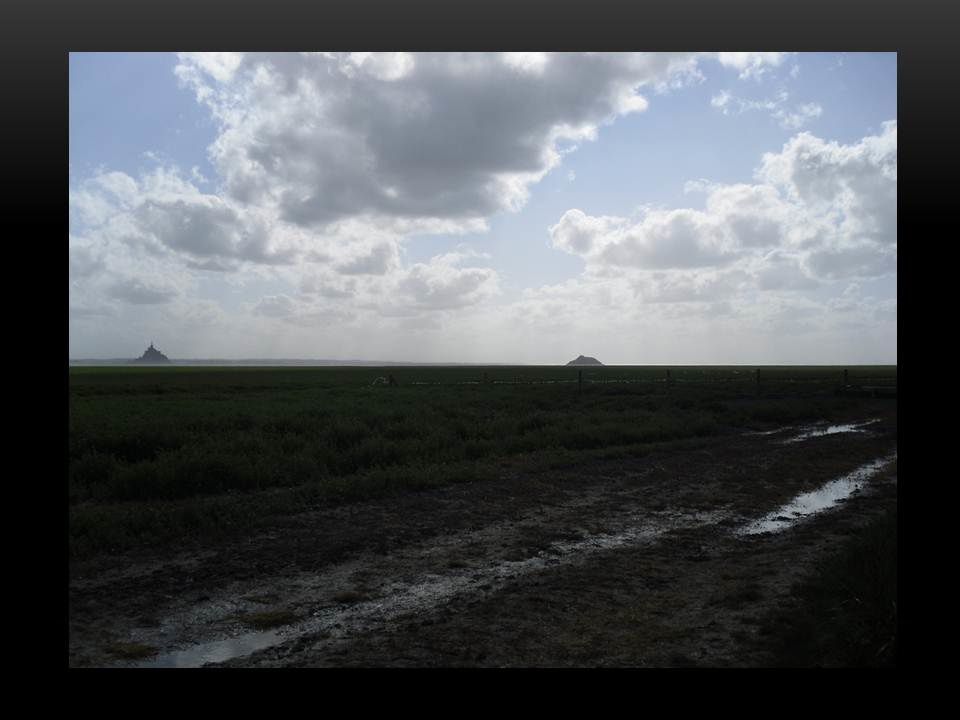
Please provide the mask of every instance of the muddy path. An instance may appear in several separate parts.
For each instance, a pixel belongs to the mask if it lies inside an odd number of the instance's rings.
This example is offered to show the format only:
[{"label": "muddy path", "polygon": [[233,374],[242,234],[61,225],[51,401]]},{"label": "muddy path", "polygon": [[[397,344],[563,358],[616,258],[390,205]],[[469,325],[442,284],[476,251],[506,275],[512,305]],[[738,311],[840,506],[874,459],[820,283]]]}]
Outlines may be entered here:
[{"label": "muddy path", "polygon": [[[698,441],[683,449],[533,473],[505,467],[501,479],[443,488],[309,512],[283,519],[268,531],[241,541],[150,556],[99,559],[70,568],[70,666],[416,666],[755,666],[767,664],[761,630],[764,617],[792,603],[791,589],[840,539],[896,501],[896,410],[880,408],[843,426],[803,425],[762,433],[737,432]],[[818,513],[816,503],[790,506],[791,501],[827,486],[835,491]],[[118,647],[152,648],[152,655],[134,660],[116,656]]]}]

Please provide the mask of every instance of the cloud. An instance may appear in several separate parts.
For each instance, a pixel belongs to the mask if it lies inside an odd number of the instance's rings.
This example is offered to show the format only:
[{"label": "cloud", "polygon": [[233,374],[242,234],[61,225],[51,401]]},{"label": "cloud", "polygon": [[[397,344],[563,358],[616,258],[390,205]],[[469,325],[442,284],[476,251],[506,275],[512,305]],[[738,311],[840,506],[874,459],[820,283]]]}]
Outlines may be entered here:
[{"label": "cloud", "polygon": [[[197,262],[236,260],[265,263],[291,262],[293,253],[271,247],[269,231],[264,223],[258,222],[255,218],[243,217],[241,212],[215,196],[198,194],[191,197],[165,201],[148,198],[138,207],[135,216],[138,228],[143,237],[152,239],[170,249],[187,255]],[[222,265],[207,264],[210,269],[218,268]]]},{"label": "cloud", "polygon": [[798,129],[813,119],[820,117],[823,111],[821,106],[816,103],[806,103],[797,107],[792,111],[780,108],[774,111],[773,117],[779,121],[782,127],[792,130]]},{"label": "cloud", "polygon": [[774,99],[758,100],[750,100],[737,97],[725,90],[711,97],[711,106],[718,109],[725,115],[737,115],[750,111],[766,111],[775,119],[782,128],[789,130],[797,130],[823,114],[823,108],[818,104],[813,102],[796,105],[791,109],[787,104],[790,95],[785,91],[781,91]]},{"label": "cloud", "polygon": [[[479,357],[470,344],[483,345],[483,359],[545,362],[589,353],[610,361],[701,362],[704,341],[717,348],[713,360],[749,362],[758,355],[749,334],[799,326],[805,334],[797,347],[820,347],[830,329],[852,321],[896,331],[896,299],[852,296],[835,303],[829,294],[852,283],[887,288],[896,272],[896,123],[859,142],[838,145],[803,132],[761,160],[753,180],[735,185],[696,179],[684,189],[703,194],[680,208],[649,207],[628,217],[590,215],[586,205],[560,214],[548,235],[551,246],[584,259],[584,273],[564,283],[521,291],[518,300],[503,299],[500,275],[480,256],[463,249],[410,264],[404,245],[412,235],[484,232],[498,213],[521,210],[538,182],[583,144],[603,137],[605,125],[659,101],[657,95],[703,79],[700,69],[707,62],[724,64],[746,80],[761,80],[784,65],[782,54],[509,53],[505,54],[310,53],[277,55],[181,54],[176,73],[210,112],[216,127],[209,179],[157,157],[158,168],[134,175],[103,169],[84,179],[70,173],[70,316],[85,337],[124,343],[123,333],[149,338],[176,331],[181,355],[261,355],[267,337],[270,354],[431,359]],[[747,101],[733,86],[712,103],[720,112],[765,112],[793,134],[823,111],[782,95]],[[560,179],[581,182],[568,167]],[[574,336],[586,346],[568,348]]]},{"label": "cloud", "polygon": [[731,256],[722,227],[715,218],[704,212],[688,209],[666,210],[648,210],[640,221],[634,222],[624,218],[587,216],[582,211],[574,209],[566,212],[557,224],[548,228],[553,247],[581,256],[595,264],[618,267],[636,267],[650,270],[710,266],[725,263]]},{"label": "cloud", "polygon": [[107,267],[101,250],[97,249],[93,244],[71,236],[69,246],[69,275],[72,280],[77,280],[99,274]]},{"label": "cloud", "polygon": [[400,277],[397,287],[399,299],[418,309],[431,310],[446,310],[465,307],[482,301],[499,293],[499,276],[493,269],[477,267],[461,267],[470,256],[464,253],[449,253],[432,258],[428,263],[416,263]]},{"label": "cloud", "polygon": [[382,275],[399,265],[398,251],[395,244],[385,242],[375,246],[367,252],[340,264],[336,268],[339,272],[348,275],[359,275],[363,274]]},{"label": "cloud", "polygon": [[793,53],[775,52],[721,52],[716,55],[721,65],[739,70],[741,79],[760,79],[772,68],[779,67]]},{"label": "cloud", "polygon": [[732,271],[686,272],[655,273],[636,279],[635,290],[645,303],[711,303],[724,302],[739,291],[749,279],[747,274],[741,270]]},{"label": "cloud", "polygon": [[305,295],[314,294],[327,298],[338,299],[351,298],[357,293],[358,283],[354,278],[345,279],[334,273],[311,273],[301,277],[299,281],[299,291]]},{"label": "cloud", "polygon": [[733,256],[725,240],[722,227],[709,214],[689,209],[649,211],[641,221],[619,231],[603,248],[598,257],[601,263],[618,266],[631,266],[649,269],[702,267],[722,265],[731,260]]},{"label": "cloud", "polygon": [[254,314],[274,318],[283,318],[291,316],[294,312],[296,307],[295,303],[289,296],[281,294],[282,295],[267,296],[261,299],[254,307],[252,311]]},{"label": "cloud", "polygon": [[646,208],[635,217],[591,216],[580,209],[567,210],[548,230],[552,247],[582,257],[586,264],[580,277],[558,284],[524,291],[521,298],[501,311],[503,322],[517,327],[510,347],[524,348],[523,332],[535,331],[540,344],[526,351],[536,358],[540,347],[560,352],[563,338],[573,336],[590,343],[591,355],[643,357],[648,362],[703,362],[703,343],[709,343],[714,362],[753,362],[752,357],[769,357],[771,362],[823,362],[835,357],[887,357],[896,336],[896,298],[836,294],[870,280],[885,288],[896,274],[896,122],[891,122],[879,133],[848,144],[830,143],[803,132],[787,141],[780,150],[760,157],[753,183],[724,184],[702,179],[687,182],[685,192],[704,194],[703,208]]},{"label": "cloud", "polygon": [[206,329],[216,329],[227,321],[227,316],[218,302],[196,298],[188,298],[178,297],[171,305],[176,314],[174,322],[182,327],[201,330]]},{"label": "cloud", "polygon": [[598,128],[620,116],[645,110],[647,102],[640,92],[692,75],[701,56],[693,54],[580,53],[362,53],[248,54],[237,60],[182,53],[176,74],[210,107],[221,128],[210,152],[229,199],[272,209],[283,221],[316,229],[347,218],[400,219],[412,224],[435,222],[474,223],[497,212],[515,210],[526,202],[530,186],[559,164],[565,152],[597,136]]},{"label": "cloud", "polygon": [[80,320],[104,318],[112,318],[116,316],[116,311],[112,306],[104,304],[96,304],[92,305],[71,299],[68,312],[71,320]]},{"label": "cloud", "polygon": [[811,290],[820,286],[821,282],[805,269],[802,256],[779,250],[775,250],[758,259],[750,268],[758,289],[762,291],[798,291]]},{"label": "cloud", "polygon": [[897,236],[897,122],[885,122],[880,134],[866,137],[857,144],[845,145],[826,141],[807,133],[802,133],[791,139],[780,153],[765,153],[757,178],[783,188],[791,197],[811,210],[833,218],[836,229],[852,240],[863,240],[895,245]]},{"label": "cloud", "polygon": [[[603,125],[647,107],[643,88],[658,92],[693,81],[706,57],[747,71],[779,63],[775,54],[724,55],[685,53],[288,53],[282,54],[180,53],[175,74],[211,112],[219,130],[208,151],[220,178],[211,183],[197,173],[162,164],[136,178],[117,171],[102,171],[71,186],[70,197],[71,231],[88,237],[99,247],[127,245],[158,258],[175,258],[193,272],[233,272],[250,265],[281,266],[305,261],[329,264],[347,275],[386,275],[399,270],[401,238],[418,233],[448,234],[484,231],[492,214],[521,209],[534,185],[580,143],[594,140]],[[76,276],[93,271],[91,250],[74,253]]]},{"label": "cloud", "polygon": [[829,279],[856,277],[876,277],[895,273],[897,268],[896,250],[886,246],[878,247],[872,244],[861,244],[851,247],[827,248],[816,250],[808,255],[807,264],[816,276]]},{"label": "cloud", "polygon": [[292,263],[304,249],[305,239],[299,231],[272,224],[264,213],[201,191],[174,168],[158,168],[137,180],[119,171],[95,175],[70,190],[70,228],[82,231],[89,245],[103,248],[120,245],[134,246],[155,256],[176,255],[190,267],[205,270],[235,270],[243,263],[270,264]]},{"label": "cloud", "polygon": [[355,313],[348,309],[311,298],[302,296],[295,298],[285,294],[262,297],[251,309],[251,314],[274,320],[279,320],[290,325],[308,328],[313,328],[341,324],[355,318]]},{"label": "cloud", "polygon": [[622,227],[626,221],[624,218],[603,216],[599,217],[588,216],[579,209],[572,209],[565,212],[558,223],[548,228],[553,247],[560,249],[572,254],[585,255],[591,254],[609,235]]},{"label": "cloud", "polygon": [[141,305],[160,304],[169,302],[177,296],[177,290],[151,281],[138,278],[124,278],[111,284],[108,290],[110,296],[128,303]]},{"label": "cloud", "polygon": [[797,289],[813,287],[817,281],[850,277],[878,277],[896,272],[896,122],[885,124],[882,133],[848,145],[828,142],[804,132],[790,139],[778,153],[765,153],[756,172],[757,183],[724,185],[700,180],[687,183],[684,190],[706,192],[705,208],[647,209],[639,219],[587,215],[580,209],[569,209],[549,231],[552,247],[583,257],[589,272],[597,275],[614,271],[646,271],[721,268],[733,264],[754,276],[760,289]]}]

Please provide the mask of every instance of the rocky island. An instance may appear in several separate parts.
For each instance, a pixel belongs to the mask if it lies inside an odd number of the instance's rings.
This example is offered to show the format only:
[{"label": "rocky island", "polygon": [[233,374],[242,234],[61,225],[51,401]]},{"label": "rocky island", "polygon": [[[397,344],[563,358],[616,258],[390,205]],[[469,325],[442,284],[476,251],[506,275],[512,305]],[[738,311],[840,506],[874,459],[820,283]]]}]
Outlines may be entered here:
[{"label": "rocky island", "polygon": [[595,358],[581,355],[579,355],[576,359],[572,360],[565,365],[569,366],[602,366],[603,364]]},{"label": "rocky island", "polygon": [[170,359],[154,347],[152,341],[151,344],[141,357],[132,361],[134,363],[143,363],[154,364],[156,363],[167,364],[171,363]]}]

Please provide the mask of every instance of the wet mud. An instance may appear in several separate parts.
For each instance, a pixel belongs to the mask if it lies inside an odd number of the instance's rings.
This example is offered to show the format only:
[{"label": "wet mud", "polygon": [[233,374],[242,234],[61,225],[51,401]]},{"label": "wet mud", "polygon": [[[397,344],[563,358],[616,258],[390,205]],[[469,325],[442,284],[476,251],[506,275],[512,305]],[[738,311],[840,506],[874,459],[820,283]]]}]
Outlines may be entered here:
[{"label": "wet mud", "polygon": [[[762,666],[770,662],[762,635],[764,619],[794,602],[791,591],[838,542],[896,502],[896,410],[850,420],[851,429],[828,432],[826,423],[753,434],[740,431],[691,443],[688,447],[535,472],[505,465],[500,479],[453,486],[307,512],[280,520],[267,533],[203,547],[90,561],[71,566],[69,664],[75,667],[325,667],[462,666],[579,667]],[[138,647],[137,658],[117,649]]]}]

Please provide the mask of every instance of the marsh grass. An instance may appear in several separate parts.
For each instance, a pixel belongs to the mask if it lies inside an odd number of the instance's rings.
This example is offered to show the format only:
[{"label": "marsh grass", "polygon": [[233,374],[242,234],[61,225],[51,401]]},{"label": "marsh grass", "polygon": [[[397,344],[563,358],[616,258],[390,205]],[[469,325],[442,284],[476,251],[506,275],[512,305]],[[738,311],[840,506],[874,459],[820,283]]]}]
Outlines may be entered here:
[{"label": "marsh grass", "polygon": [[855,407],[856,399],[832,396],[839,369],[795,368],[766,371],[764,394],[758,398],[752,374],[738,368],[678,368],[669,387],[662,368],[610,367],[584,370],[584,390],[578,393],[575,369],[559,367],[391,368],[399,386],[370,386],[383,368],[71,368],[67,482],[70,511],[70,552],[76,558],[186,538],[244,532],[276,515],[297,512],[315,506],[497,477],[504,466],[549,469],[567,468],[590,459],[644,454],[652,449],[712,437],[734,428],[760,429],[808,418],[827,418]]},{"label": "marsh grass", "polygon": [[897,514],[895,508],[851,536],[840,551],[822,563],[811,578],[796,590],[800,607],[771,617],[760,629],[780,666],[797,667],[892,667],[896,665],[897,635]]}]

